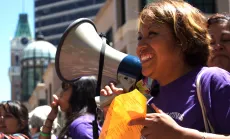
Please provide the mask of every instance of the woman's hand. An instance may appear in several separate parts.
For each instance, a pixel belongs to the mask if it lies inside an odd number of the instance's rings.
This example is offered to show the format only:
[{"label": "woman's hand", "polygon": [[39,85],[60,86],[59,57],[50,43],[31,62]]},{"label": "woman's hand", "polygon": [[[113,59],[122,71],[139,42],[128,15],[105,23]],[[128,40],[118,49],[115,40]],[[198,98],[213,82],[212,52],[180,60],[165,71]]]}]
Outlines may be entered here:
[{"label": "woman's hand", "polygon": [[147,114],[145,119],[139,119],[131,120],[129,124],[130,125],[143,125],[144,127],[141,132],[142,136],[143,136],[147,139],[179,139],[183,136],[182,131],[183,128],[176,123],[171,117],[160,110],[158,108],[158,113],[155,113]]},{"label": "woman's hand", "polygon": [[116,86],[112,83],[109,84],[111,85],[106,85],[104,89],[101,89],[100,94],[104,96],[106,96],[114,94],[120,94],[124,93],[124,90],[121,88],[114,87]]},{"label": "woman's hand", "polygon": [[48,116],[48,119],[53,120],[57,117],[58,112],[59,98],[55,95],[53,95],[53,102],[51,104],[51,109],[52,107],[51,111]]}]

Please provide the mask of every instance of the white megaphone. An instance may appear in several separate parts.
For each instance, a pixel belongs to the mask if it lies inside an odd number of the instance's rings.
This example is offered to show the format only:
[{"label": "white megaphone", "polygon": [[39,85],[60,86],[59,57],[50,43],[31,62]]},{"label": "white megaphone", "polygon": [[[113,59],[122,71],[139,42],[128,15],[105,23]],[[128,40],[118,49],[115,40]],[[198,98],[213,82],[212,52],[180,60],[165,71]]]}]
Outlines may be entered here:
[{"label": "white megaphone", "polygon": [[[142,76],[141,71],[141,64],[139,58],[135,56],[125,54],[112,48],[111,46],[107,45],[103,38],[98,35],[96,28],[94,24],[90,19],[84,18],[80,18],[75,21],[67,28],[62,37],[58,46],[55,59],[55,66],[57,74],[62,81],[68,82],[72,82],[78,79],[83,76],[91,76],[93,75],[98,76],[101,57],[102,46],[104,50],[103,56],[104,55],[103,60],[102,67],[101,87],[103,87],[111,82],[119,83],[126,91],[131,91],[132,88],[134,88],[137,81],[141,80]],[[99,96],[95,98],[98,106],[102,107],[110,103],[114,96],[106,97]]]}]

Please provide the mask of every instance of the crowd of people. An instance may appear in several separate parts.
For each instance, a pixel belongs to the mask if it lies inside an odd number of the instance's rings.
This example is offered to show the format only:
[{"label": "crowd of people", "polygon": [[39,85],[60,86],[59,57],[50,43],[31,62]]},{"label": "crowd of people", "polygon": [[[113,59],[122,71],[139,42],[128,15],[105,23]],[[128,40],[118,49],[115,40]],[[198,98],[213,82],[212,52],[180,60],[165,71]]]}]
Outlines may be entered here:
[{"label": "crowd of people", "polygon": [[[144,127],[141,132],[144,137],[148,139],[177,139],[181,138],[186,139],[230,139],[230,129],[230,104],[230,78],[229,69],[230,55],[229,51],[230,43],[229,39],[230,35],[229,20],[229,16],[225,15],[217,14],[206,20],[205,16],[197,9],[185,2],[181,1],[166,1],[155,2],[148,4],[142,11],[139,17],[138,40],[138,45],[136,51],[137,55],[140,59],[142,66],[142,74],[147,77],[157,81],[160,86],[158,92],[153,92],[154,96],[149,100],[147,105],[151,106],[156,112],[146,114],[146,118],[136,119],[130,121],[129,125],[143,125]],[[123,93],[120,88],[116,88],[112,83],[101,90],[101,95],[109,95],[113,93]]]},{"label": "crowd of people", "polygon": [[[206,19],[203,13],[186,2],[180,1],[163,0],[158,2],[153,2],[149,4],[141,11],[138,21],[138,42],[136,52],[142,64],[142,75],[159,83],[159,90],[153,89],[155,93],[151,93],[152,97],[148,101],[148,105],[156,112],[152,113],[147,113],[145,118],[134,119],[129,122],[129,126],[138,125],[143,125],[144,127],[141,131],[142,137],[149,139],[230,139],[230,73],[230,15],[226,14],[216,14]],[[95,135],[93,130],[100,134],[101,128],[100,124],[94,125],[97,106],[94,99],[96,92],[97,79],[93,76],[82,77],[73,83],[62,82],[62,93],[58,96],[54,95],[52,104],[48,108],[43,117],[34,111],[29,114],[27,108],[21,103],[17,101],[8,101],[0,103],[0,139],[7,138],[34,139],[38,138],[43,139],[60,138],[93,139]],[[125,93],[122,88],[118,88],[112,83],[101,89],[101,95],[110,95],[114,93],[118,94]],[[59,111],[58,106],[65,115],[65,124],[57,135],[56,130],[59,126],[56,119]]]}]

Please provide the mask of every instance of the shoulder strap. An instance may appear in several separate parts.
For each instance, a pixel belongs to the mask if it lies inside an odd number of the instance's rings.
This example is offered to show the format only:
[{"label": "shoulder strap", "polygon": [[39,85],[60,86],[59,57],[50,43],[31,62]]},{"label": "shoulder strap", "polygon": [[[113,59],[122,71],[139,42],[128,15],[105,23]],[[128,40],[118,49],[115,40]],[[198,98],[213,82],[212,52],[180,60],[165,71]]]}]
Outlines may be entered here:
[{"label": "shoulder strap", "polygon": [[197,77],[196,82],[196,88],[198,99],[199,102],[201,107],[203,119],[206,132],[209,133],[215,133],[214,130],[214,129],[207,117],[206,109],[204,104],[202,95],[201,91],[202,92],[201,88],[201,84],[200,83],[201,77],[205,70],[204,70],[200,72]]}]

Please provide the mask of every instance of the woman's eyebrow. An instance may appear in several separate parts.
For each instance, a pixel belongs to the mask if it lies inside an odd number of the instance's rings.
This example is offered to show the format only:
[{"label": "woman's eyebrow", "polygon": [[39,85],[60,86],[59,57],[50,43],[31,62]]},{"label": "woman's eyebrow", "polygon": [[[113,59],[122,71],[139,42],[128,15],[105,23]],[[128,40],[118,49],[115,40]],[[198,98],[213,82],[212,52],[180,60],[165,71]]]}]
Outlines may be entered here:
[{"label": "woman's eyebrow", "polygon": [[149,25],[148,30],[157,28],[154,26],[150,26]]},{"label": "woman's eyebrow", "polygon": [[149,25],[147,29],[158,29],[162,27],[162,25],[160,24],[154,23],[150,25]]},{"label": "woman's eyebrow", "polygon": [[221,33],[221,37],[226,36],[226,35],[229,36],[230,35],[230,31],[224,31]]},{"label": "woman's eyebrow", "polygon": [[230,34],[230,31],[226,30],[222,31],[222,34]]}]

